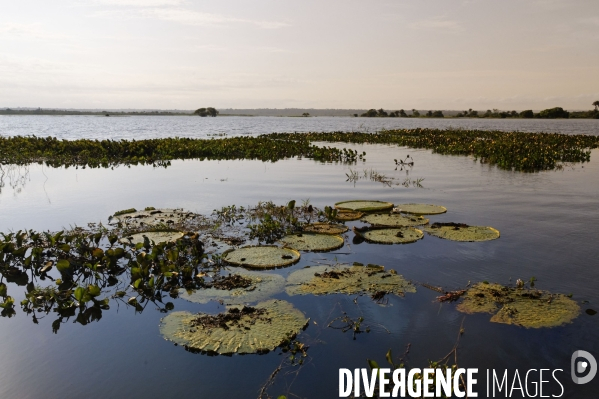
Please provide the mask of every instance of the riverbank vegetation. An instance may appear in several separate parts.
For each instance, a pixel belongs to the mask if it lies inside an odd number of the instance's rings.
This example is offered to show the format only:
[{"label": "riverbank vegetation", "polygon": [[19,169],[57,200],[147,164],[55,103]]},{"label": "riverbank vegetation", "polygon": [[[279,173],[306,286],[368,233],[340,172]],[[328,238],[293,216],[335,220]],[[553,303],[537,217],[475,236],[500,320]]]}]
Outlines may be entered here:
[{"label": "riverbank vegetation", "polygon": [[303,157],[323,162],[339,162],[354,163],[364,159],[366,153],[350,149],[313,145],[312,142],[325,142],[363,144],[383,144],[428,149],[440,154],[470,156],[482,163],[496,165],[501,168],[522,171],[534,171],[558,168],[564,162],[590,162],[590,150],[599,146],[599,138],[594,136],[448,129],[404,129],[400,130],[387,130],[376,133],[275,133],[253,137],[228,137],[220,139],[209,139],[171,138],[130,141],[126,140],[60,140],[51,137],[43,138],[32,136],[0,137],[0,164],[18,164],[42,163],[50,166],[113,167],[119,165],[152,164],[158,166],[167,166],[171,160],[180,159],[220,160],[253,159],[272,162],[293,157]]}]

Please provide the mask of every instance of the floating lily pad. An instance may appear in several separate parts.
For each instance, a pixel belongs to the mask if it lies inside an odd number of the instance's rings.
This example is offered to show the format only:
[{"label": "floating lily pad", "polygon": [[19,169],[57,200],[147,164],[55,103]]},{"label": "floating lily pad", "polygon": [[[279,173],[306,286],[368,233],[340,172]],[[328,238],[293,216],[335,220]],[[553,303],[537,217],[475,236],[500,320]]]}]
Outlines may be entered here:
[{"label": "floating lily pad", "polygon": [[135,227],[149,226],[161,224],[177,224],[188,218],[195,216],[195,214],[181,209],[153,209],[147,208],[148,210],[123,213],[118,212],[109,218],[109,223],[112,224],[122,223]]},{"label": "floating lily pad", "polygon": [[447,212],[447,208],[437,205],[425,204],[410,203],[406,204],[399,204],[395,207],[401,210],[401,212],[420,215],[430,215],[441,214]]},{"label": "floating lily pad", "polygon": [[328,251],[340,248],[344,245],[344,240],[341,236],[324,234],[300,233],[299,234],[287,235],[280,240],[285,246],[296,250],[309,251]]},{"label": "floating lily pad", "polygon": [[273,268],[287,266],[299,261],[300,253],[296,250],[288,248],[282,248],[275,246],[248,246],[242,248],[225,251],[222,256],[223,260],[232,265],[243,266],[253,268]]},{"label": "floating lily pad", "polygon": [[342,210],[338,210],[337,215],[336,213],[335,219],[341,221],[351,221],[360,219],[364,214],[363,212],[354,211]]},{"label": "floating lily pad", "polygon": [[388,202],[368,200],[354,200],[350,201],[346,201],[335,203],[335,208],[342,210],[346,210],[366,212],[380,211],[389,210],[393,208],[393,204]]},{"label": "floating lily pad", "polygon": [[338,235],[344,233],[348,231],[348,227],[344,225],[340,224],[322,223],[313,223],[303,226],[303,230],[307,232],[325,234]]},{"label": "floating lily pad", "polygon": [[434,223],[424,230],[429,234],[441,238],[454,241],[469,242],[477,242],[493,240],[500,237],[500,232],[492,227],[476,226],[469,226],[465,224],[457,223]]},{"label": "floating lily pad", "polygon": [[124,237],[119,240],[121,243],[134,245],[138,243],[144,243],[144,237],[148,238],[150,242],[157,244],[165,242],[174,242],[183,237],[184,233],[177,231],[147,231],[133,234]]},{"label": "floating lily pad", "polygon": [[491,319],[492,322],[518,325],[529,328],[553,327],[568,323],[579,315],[580,309],[576,302],[562,294],[552,294],[548,292],[533,289],[513,288],[505,287],[498,284],[492,284],[478,283],[468,289],[457,309],[465,313],[490,313],[494,314]]},{"label": "floating lily pad", "polygon": [[[265,300],[282,291],[285,285],[285,278],[277,274],[258,272],[238,268],[233,271],[229,275],[216,280],[206,288],[190,291],[183,289],[179,291],[181,297],[189,301],[199,303],[207,303],[212,300],[217,301],[221,301],[228,305],[233,305],[250,303],[254,303]],[[227,283],[232,280],[236,282],[232,284]],[[235,284],[241,280],[242,284]]]},{"label": "floating lily pad", "polygon": [[387,271],[381,266],[355,266],[339,265],[334,267],[324,266],[308,267],[292,273],[288,276],[286,292],[290,295],[303,295],[307,294],[322,295],[338,293],[351,294],[367,293],[372,294],[384,292],[403,296],[405,292],[416,292],[415,286],[392,270]]},{"label": "floating lily pad", "polygon": [[307,325],[308,321],[302,312],[293,307],[289,302],[278,300],[271,300],[258,304],[254,307],[229,307],[226,312],[217,315],[199,314],[192,314],[188,312],[173,312],[161,320],[160,331],[164,338],[184,346],[189,350],[205,353],[228,355],[229,354],[243,354],[264,353],[273,350],[288,339],[293,337]]},{"label": "floating lily pad", "polygon": [[372,214],[366,216],[362,218],[362,221],[368,223],[372,224],[373,226],[390,227],[399,227],[416,226],[428,224],[429,220],[421,216],[415,215],[409,216],[405,216],[397,214]]},{"label": "floating lily pad", "polygon": [[375,243],[388,244],[403,244],[415,242],[423,238],[423,232],[420,230],[413,227],[402,227],[404,228],[388,229],[374,229],[363,232],[356,232],[367,241]]}]

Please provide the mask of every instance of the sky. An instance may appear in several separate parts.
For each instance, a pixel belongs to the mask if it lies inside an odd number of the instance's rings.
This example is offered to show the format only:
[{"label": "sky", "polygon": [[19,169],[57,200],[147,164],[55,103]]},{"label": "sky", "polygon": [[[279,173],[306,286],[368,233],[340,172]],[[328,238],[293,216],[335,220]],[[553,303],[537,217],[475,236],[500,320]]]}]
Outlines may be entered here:
[{"label": "sky", "polygon": [[308,108],[467,109],[536,110],[558,106],[571,110],[592,109],[591,103],[599,99],[599,8],[596,0],[359,0],[202,0],[0,0],[0,107],[186,109],[213,106],[217,108]]}]

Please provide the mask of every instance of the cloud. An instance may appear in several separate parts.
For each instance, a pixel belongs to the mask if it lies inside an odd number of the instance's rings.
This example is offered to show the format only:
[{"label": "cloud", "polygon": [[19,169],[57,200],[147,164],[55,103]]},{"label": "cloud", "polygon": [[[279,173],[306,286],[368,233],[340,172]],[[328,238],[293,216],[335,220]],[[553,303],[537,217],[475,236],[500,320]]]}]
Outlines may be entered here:
[{"label": "cloud", "polygon": [[46,40],[65,39],[67,36],[44,30],[38,24],[21,24],[9,23],[0,25],[0,37],[25,38],[42,39]]},{"label": "cloud", "polygon": [[127,19],[143,18],[148,19],[154,19],[187,25],[204,26],[225,26],[233,24],[250,24],[265,29],[275,29],[290,26],[289,24],[281,22],[272,21],[254,20],[232,17],[218,14],[199,12],[181,8],[159,8],[155,7],[153,8],[145,8],[121,10],[108,10],[95,12],[94,16],[103,17],[113,17]]},{"label": "cloud", "polygon": [[431,17],[433,18],[419,20],[408,25],[413,29],[430,30],[440,30],[452,32],[458,32],[464,30],[458,21],[449,19],[443,16]]},{"label": "cloud", "polygon": [[94,0],[91,2],[95,5],[120,6],[141,7],[150,7],[173,6],[179,6],[188,2],[184,0]]}]

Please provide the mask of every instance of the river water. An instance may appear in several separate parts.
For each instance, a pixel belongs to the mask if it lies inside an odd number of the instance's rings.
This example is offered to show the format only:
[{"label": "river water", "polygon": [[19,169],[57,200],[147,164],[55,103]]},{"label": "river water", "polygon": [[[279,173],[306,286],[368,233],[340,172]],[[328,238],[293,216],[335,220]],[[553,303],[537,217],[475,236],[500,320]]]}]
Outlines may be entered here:
[{"label": "river water", "polygon": [[[384,364],[388,349],[399,355],[411,344],[408,367],[423,367],[449,353],[463,324],[458,356],[460,367],[479,367],[481,381],[485,369],[501,370],[564,369],[558,376],[566,391],[565,397],[596,397],[599,378],[586,385],[575,385],[570,378],[570,355],[579,348],[599,356],[599,318],[584,311],[599,308],[599,241],[599,150],[593,150],[590,163],[568,165],[561,170],[536,173],[523,173],[500,170],[467,157],[438,155],[430,151],[378,145],[344,145],[367,153],[365,162],[349,165],[290,159],[274,163],[255,161],[174,161],[168,169],[139,166],[99,169],[49,168],[38,165],[2,167],[6,171],[0,195],[0,232],[22,229],[52,230],[102,221],[117,210],[134,207],[179,207],[206,214],[224,205],[250,205],[269,200],[282,204],[290,200],[307,200],[319,208],[347,199],[377,199],[396,203],[419,202],[446,205],[448,212],[430,219],[496,227],[502,234],[499,240],[479,243],[457,243],[428,236],[413,244],[392,246],[353,242],[353,233],[347,233],[345,247],[332,253],[304,253],[299,264],[271,272],[283,275],[317,262],[356,262],[382,264],[413,281],[454,290],[485,280],[506,285],[535,276],[539,289],[568,294],[581,306],[582,313],[571,324],[549,329],[530,329],[490,322],[488,314],[464,315],[456,310],[456,304],[435,302],[438,293],[418,285],[416,294],[390,298],[387,306],[379,306],[366,296],[356,299],[344,295],[291,297],[281,292],[277,297],[291,302],[311,319],[309,327],[297,337],[310,346],[304,367],[283,369],[268,392],[273,396],[312,398],[337,397],[339,368],[367,368],[366,358]],[[51,333],[52,314],[35,324],[18,309],[16,318],[0,318],[0,398],[90,397],[215,397],[256,398],[260,388],[284,357],[278,350],[265,355],[215,357],[189,353],[162,338],[157,330],[162,313],[150,308],[139,314],[113,304],[100,320],[85,326],[71,322],[63,324],[57,334]],[[349,118],[254,118],[128,117],[118,118],[80,117],[10,117],[0,117],[0,133],[75,138],[142,138],[175,136],[204,137],[215,132],[229,135],[267,133],[272,131],[373,130],[405,126],[413,120]],[[421,127],[447,127],[453,123],[467,123],[461,127],[497,129],[597,134],[598,121],[447,120],[423,120]],[[344,311],[352,318],[362,317],[371,330],[356,337],[325,326]],[[346,175],[355,170],[362,175],[372,169],[392,179],[387,185],[366,178],[351,183]],[[175,310],[216,312],[223,309],[217,304],[201,305],[175,300]],[[394,158],[413,157],[415,164],[410,170],[395,170]],[[423,179],[420,187],[401,185],[407,180]],[[23,295],[14,286],[11,292],[18,304]],[[560,389],[550,385],[545,394],[558,394]],[[479,397],[486,397],[481,382]]]}]

